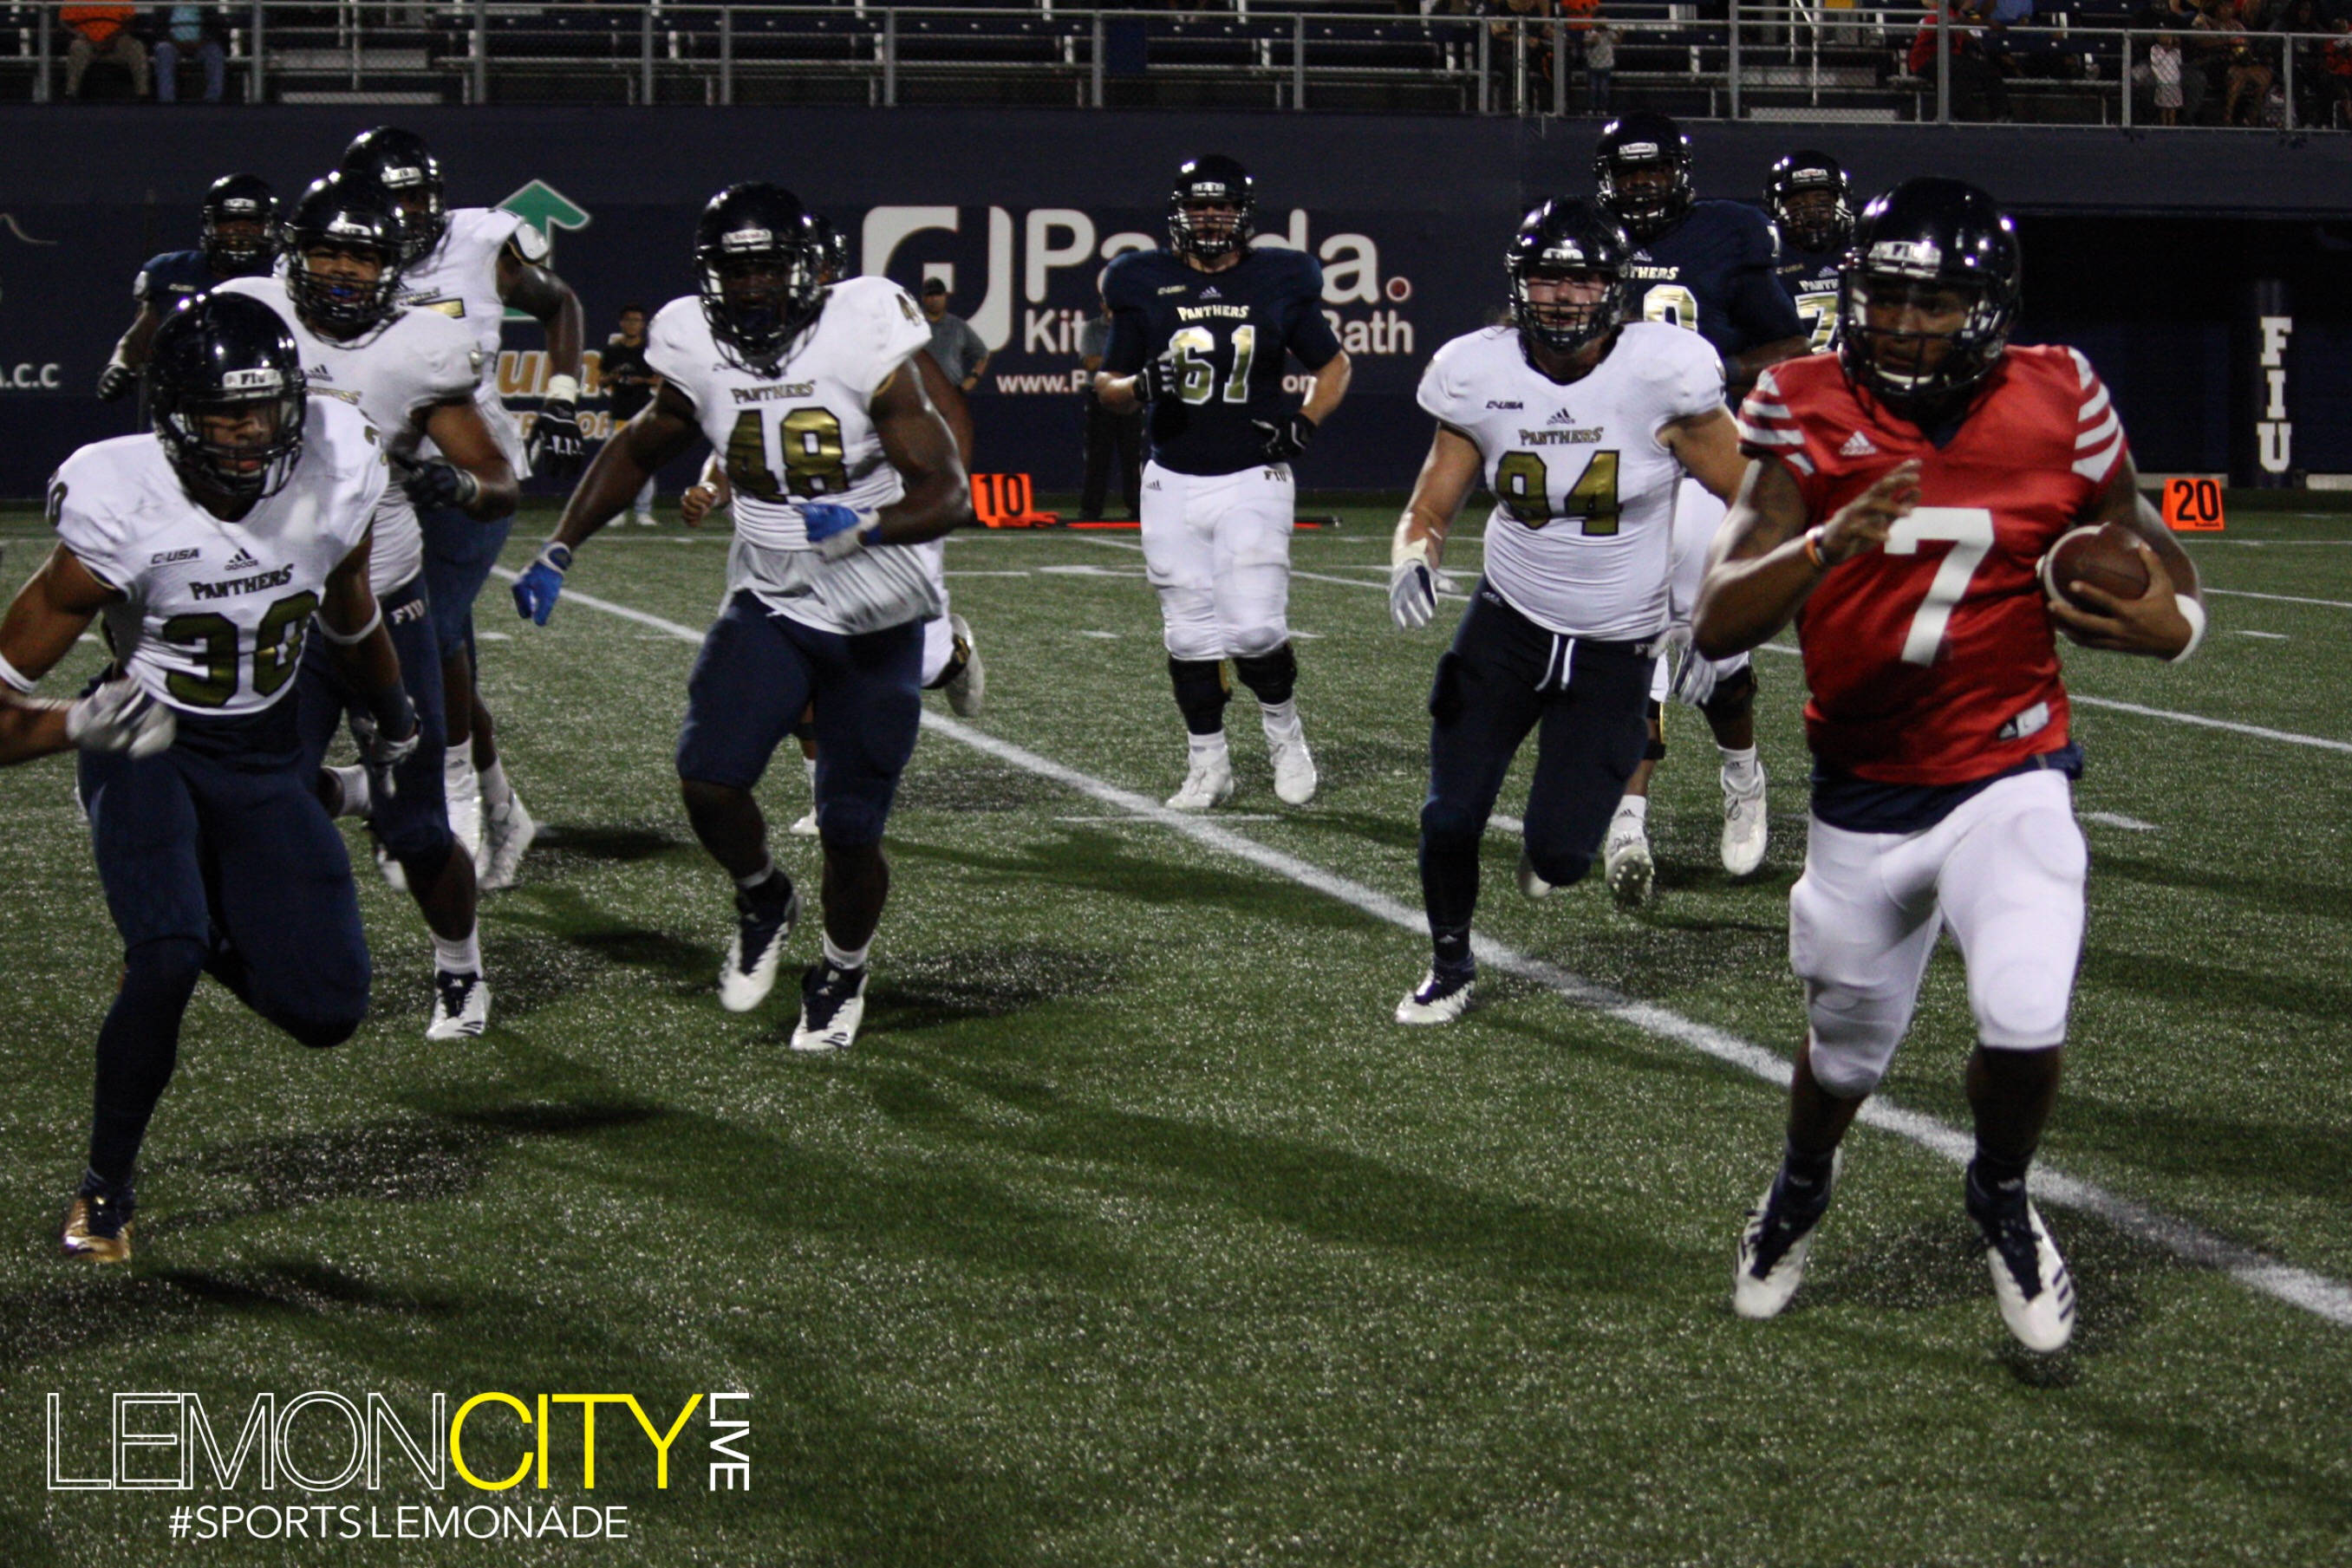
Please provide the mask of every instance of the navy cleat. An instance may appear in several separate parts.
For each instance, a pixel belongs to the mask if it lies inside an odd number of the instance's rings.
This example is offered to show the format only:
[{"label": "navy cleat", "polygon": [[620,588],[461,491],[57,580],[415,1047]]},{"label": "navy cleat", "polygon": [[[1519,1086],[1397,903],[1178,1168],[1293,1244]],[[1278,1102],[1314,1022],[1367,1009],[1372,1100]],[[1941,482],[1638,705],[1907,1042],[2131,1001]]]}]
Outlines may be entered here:
[{"label": "navy cleat", "polygon": [[865,989],[868,975],[867,967],[847,968],[824,957],[806,970],[803,982],[803,1011],[789,1045],[794,1052],[828,1053],[845,1051],[854,1043],[863,1016]]}]

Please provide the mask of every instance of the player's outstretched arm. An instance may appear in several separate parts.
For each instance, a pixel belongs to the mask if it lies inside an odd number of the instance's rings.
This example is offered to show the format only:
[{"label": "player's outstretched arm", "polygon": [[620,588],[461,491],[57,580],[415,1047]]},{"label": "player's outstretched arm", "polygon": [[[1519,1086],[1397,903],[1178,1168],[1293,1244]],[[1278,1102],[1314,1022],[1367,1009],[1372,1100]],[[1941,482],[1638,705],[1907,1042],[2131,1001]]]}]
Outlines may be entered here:
[{"label": "player's outstretched arm", "polygon": [[1657,440],[1676,460],[1685,471],[1727,505],[1736,500],[1749,462],[1739,451],[1736,423],[1726,409],[1720,407],[1668,423],[1657,431]]},{"label": "player's outstretched arm", "polygon": [[950,430],[926,393],[922,375],[893,373],[875,393],[870,405],[875,429],[887,460],[898,472],[905,488],[901,499],[877,511],[871,543],[912,544],[937,538],[972,521],[969,479]]},{"label": "player's outstretched arm", "polygon": [[1401,628],[1410,630],[1426,625],[1433,616],[1444,547],[1458,512],[1480,476],[1483,463],[1477,447],[1463,431],[1440,423],[1392,539],[1391,591],[1392,618]]},{"label": "player's outstretched arm", "polygon": [[954,438],[958,454],[968,473],[972,465],[975,431],[968,400],[961,390],[950,382],[928,349],[919,350],[910,359],[917,368],[927,395],[948,426]]},{"label": "player's outstretched arm", "polygon": [[1694,647],[1706,658],[1723,659],[1763,643],[1790,622],[1822,576],[1848,559],[1883,548],[1892,528],[1919,503],[1918,462],[1901,462],[1824,523],[1811,527],[1805,501],[1784,463],[1762,460],[1751,465],[1717,540],[1693,618]]},{"label": "player's outstretched arm", "polygon": [[100,378],[97,393],[104,402],[117,401],[132,388],[147,358],[150,342],[162,323],[163,314],[152,299],[142,300],[139,312],[118,343]]},{"label": "player's outstretched arm", "polygon": [[646,479],[686,453],[698,435],[694,405],[673,387],[664,385],[650,404],[604,443],[569,499],[551,541],[570,550],[576,548],[631,504]]},{"label": "player's outstretched arm", "polygon": [[500,300],[538,319],[544,332],[549,371],[542,404],[533,423],[529,449],[533,464],[549,476],[563,480],[578,473],[584,459],[584,442],[577,414],[584,333],[584,314],[573,289],[547,267],[528,261],[509,245],[499,256],[497,281]]},{"label": "player's outstretched arm", "polygon": [[512,515],[520,500],[519,483],[499,444],[472,398],[440,402],[427,411],[422,427],[441,452],[440,459],[415,466],[403,483],[411,499],[420,506],[455,506],[478,521],[490,522]]},{"label": "player's outstretched arm", "polygon": [[2114,522],[2132,530],[2150,585],[2138,600],[2125,600],[2085,583],[2071,584],[2073,591],[2099,607],[2089,611],[2054,596],[2046,598],[2052,620],[2069,639],[2084,647],[2160,657],[2173,663],[2187,658],[2202,640],[2206,618],[2198,570],[2155,508],[2140,492],[2135,462],[2126,452],[2105,488],[2081,517],[2083,525]]},{"label": "player's outstretched arm", "polygon": [[73,747],[75,741],[68,729],[69,704],[33,699],[23,694],[64,658],[93,618],[116,595],[60,544],[16,596],[0,623],[0,766],[12,765]]},{"label": "player's outstretched arm", "polygon": [[369,580],[372,529],[329,576],[316,624],[329,644],[330,658],[347,690],[356,694],[364,711],[352,715],[352,725],[363,764],[382,798],[397,792],[393,770],[415,753],[422,739],[420,719],[404,686],[397,654]]}]

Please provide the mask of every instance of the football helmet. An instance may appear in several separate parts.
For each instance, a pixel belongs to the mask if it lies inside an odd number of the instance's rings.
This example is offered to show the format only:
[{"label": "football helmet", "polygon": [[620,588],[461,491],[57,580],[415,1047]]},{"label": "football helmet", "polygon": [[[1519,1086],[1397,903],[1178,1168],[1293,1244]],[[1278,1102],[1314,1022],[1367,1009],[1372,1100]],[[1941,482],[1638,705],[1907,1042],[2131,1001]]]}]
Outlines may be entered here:
[{"label": "football helmet", "polygon": [[279,204],[269,185],[256,175],[235,172],[214,181],[202,203],[200,249],[215,274],[223,277],[268,274],[278,254]]},{"label": "football helmet", "polygon": [[[1643,110],[1612,120],[1604,127],[1595,152],[1594,172],[1599,202],[1636,241],[1646,241],[1668,232],[1686,214],[1695,199],[1689,140],[1672,118]],[[1664,181],[1636,180],[1641,172],[1664,170]]]},{"label": "football helmet", "polygon": [[371,177],[393,195],[403,217],[406,263],[414,264],[430,253],[441,241],[448,222],[443,171],[438,160],[420,136],[403,129],[380,126],[360,133],[346,149],[340,165],[342,170]]},{"label": "football helmet", "polygon": [[[1248,245],[1254,230],[1254,180],[1238,161],[1218,153],[1188,160],[1180,168],[1171,185],[1167,225],[1171,246],[1177,252],[1205,260],[1219,258]],[[1234,208],[1233,218],[1187,212],[1187,204],[1224,204]]]},{"label": "football helmet", "polygon": [[[396,197],[370,177],[339,170],[314,182],[297,201],[284,226],[288,290],[306,322],[330,329],[336,335],[352,334],[379,325],[394,313],[405,250],[405,228]],[[310,256],[320,249],[374,262],[377,271],[372,282],[314,271]]]},{"label": "football helmet", "polygon": [[[1815,253],[1842,250],[1852,237],[1851,179],[1836,159],[1825,153],[1802,149],[1776,161],[1769,173],[1764,191],[1764,206],[1784,236],[1803,250]],[[1799,201],[1803,197],[1825,195],[1829,201]]]},{"label": "football helmet", "polygon": [[756,182],[733,184],[711,198],[698,223],[694,254],[702,311],[724,358],[761,376],[773,374],[793,338],[817,316],[823,306],[822,257],[805,208],[792,193],[770,183]]},{"label": "football helmet", "polygon": [[[1623,230],[1611,216],[1577,198],[1552,198],[1527,214],[1506,250],[1513,321],[1526,338],[1560,353],[1570,353],[1617,330],[1629,309],[1622,273],[1633,245]],[[1536,277],[1565,278],[1580,273],[1599,275],[1606,286],[1598,300],[1588,302],[1559,300],[1538,303],[1529,297],[1528,283]]]},{"label": "football helmet", "polygon": [[816,248],[822,282],[827,285],[844,280],[851,275],[849,242],[845,233],[825,217],[813,213],[807,215],[812,242]]},{"label": "football helmet", "polygon": [[[152,341],[147,372],[152,427],[176,473],[189,486],[236,500],[257,500],[276,493],[290,479],[302,447],[307,412],[306,381],[294,337],[273,308],[251,296],[211,293],[193,296],[163,320]],[[239,422],[226,433],[207,424],[225,417]]]},{"label": "football helmet", "polygon": [[[1911,179],[1870,202],[1855,225],[1853,239],[1840,269],[1840,357],[1847,376],[1899,412],[1951,399],[1974,389],[1992,371],[2003,353],[2019,310],[2021,253],[2012,221],[1985,191],[1963,182],[1937,176]],[[1949,332],[1927,332],[1914,326],[1873,327],[1869,309],[1944,290],[1957,291],[1967,303],[1959,326]]]}]

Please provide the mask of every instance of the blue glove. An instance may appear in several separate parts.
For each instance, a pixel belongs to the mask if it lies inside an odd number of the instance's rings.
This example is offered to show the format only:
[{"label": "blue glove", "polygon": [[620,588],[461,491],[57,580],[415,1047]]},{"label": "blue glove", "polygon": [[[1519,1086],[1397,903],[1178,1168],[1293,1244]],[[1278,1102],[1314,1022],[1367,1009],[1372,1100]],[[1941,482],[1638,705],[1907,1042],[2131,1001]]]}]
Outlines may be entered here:
[{"label": "blue glove", "polygon": [[561,543],[550,541],[511,587],[520,616],[544,627],[555,605],[572,559],[572,550]]},{"label": "blue glove", "polygon": [[806,537],[821,556],[827,560],[840,560],[868,544],[878,541],[878,525],[873,524],[867,515],[845,505],[823,501],[805,503],[801,509]]}]

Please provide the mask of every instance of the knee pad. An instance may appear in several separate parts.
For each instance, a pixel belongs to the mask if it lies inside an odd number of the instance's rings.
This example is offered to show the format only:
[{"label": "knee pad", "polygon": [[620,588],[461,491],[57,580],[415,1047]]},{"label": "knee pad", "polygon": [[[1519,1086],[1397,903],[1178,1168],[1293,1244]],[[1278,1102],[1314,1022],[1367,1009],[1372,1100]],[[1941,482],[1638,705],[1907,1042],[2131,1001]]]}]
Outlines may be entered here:
[{"label": "knee pad", "polygon": [[281,1011],[270,1017],[268,1020],[307,1048],[321,1050],[337,1047],[347,1041],[357,1030],[364,1018],[364,1008],[355,1011],[330,1011],[299,1014]]},{"label": "knee pad", "polygon": [[1463,809],[1433,799],[1425,803],[1421,813],[1422,841],[1424,847],[1443,851],[1457,851],[1478,846],[1486,824]]},{"label": "knee pad", "polygon": [[1293,645],[1286,639],[1268,653],[1236,655],[1233,663],[1240,679],[1264,705],[1276,705],[1292,699],[1298,670]]},{"label": "knee pad", "polygon": [[1187,660],[1171,656],[1168,664],[1176,701],[1191,734],[1212,735],[1223,729],[1223,712],[1232,694],[1223,660]]},{"label": "knee pad", "polygon": [[1700,706],[1700,710],[1712,725],[1727,724],[1745,716],[1752,710],[1758,684],[1752,663],[1719,679],[1713,692]]},{"label": "knee pad", "polygon": [[1872,1093],[1885,1072],[1908,1024],[1913,998],[1906,993],[1876,994],[1815,982],[1807,984],[1810,1059],[1815,1079],[1827,1092],[1844,1099]]},{"label": "knee pad", "polygon": [[205,969],[208,954],[205,944],[191,937],[166,937],[140,944],[124,954],[121,991],[146,1000],[170,1001],[174,992],[184,1004]]}]

